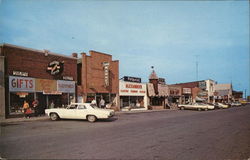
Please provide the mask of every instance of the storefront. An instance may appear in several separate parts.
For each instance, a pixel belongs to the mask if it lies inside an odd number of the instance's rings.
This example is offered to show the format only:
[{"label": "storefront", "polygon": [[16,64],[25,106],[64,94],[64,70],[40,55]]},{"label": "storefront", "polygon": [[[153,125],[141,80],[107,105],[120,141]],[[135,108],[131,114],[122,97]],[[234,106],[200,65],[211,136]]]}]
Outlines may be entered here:
[{"label": "storefront", "polygon": [[106,107],[114,109],[119,110],[118,105],[119,107],[118,101],[119,97],[118,92],[119,94],[119,61],[115,60],[116,61],[112,60],[112,55],[91,50],[88,56],[86,53],[82,53],[82,59],[78,63],[77,67],[78,71],[78,77],[80,77],[77,84],[77,101],[80,102],[89,103],[93,100],[96,100],[97,105],[100,106],[101,99],[104,99]]},{"label": "storefront", "polygon": [[53,101],[55,107],[64,107],[74,101],[75,97],[75,81],[54,80],[40,79],[28,77],[10,76],[9,77],[9,111],[8,111],[10,115],[21,114],[22,114],[22,108],[24,101],[28,102],[31,107],[33,102],[36,98],[39,102],[39,106],[43,114],[45,109],[50,107],[50,105]]},{"label": "storefront", "polygon": [[25,101],[29,103],[29,106],[32,106],[32,102],[37,99],[39,103],[38,107],[40,114],[44,114],[44,110],[50,106],[57,107],[63,107],[67,106],[70,102],[75,102],[76,93],[77,65],[77,58],[53,53],[47,50],[39,50],[17,46],[9,44],[4,44],[0,46],[1,51],[0,55],[4,57],[4,63],[6,64],[4,68],[5,72],[4,77],[5,82],[4,86],[5,92],[5,107],[0,109],[5,110],[4,118],[10,118],[23,115],[22,110],[23,105]]},{"label": "storefront", "polygon": [[121,80],[120,82],[119,80],[119,89],[120,103],[120,107],[122,111],[133,110],[147,110],[148,108],[148,100],[147,95],[146,84],[142,83],[126,82]]}]

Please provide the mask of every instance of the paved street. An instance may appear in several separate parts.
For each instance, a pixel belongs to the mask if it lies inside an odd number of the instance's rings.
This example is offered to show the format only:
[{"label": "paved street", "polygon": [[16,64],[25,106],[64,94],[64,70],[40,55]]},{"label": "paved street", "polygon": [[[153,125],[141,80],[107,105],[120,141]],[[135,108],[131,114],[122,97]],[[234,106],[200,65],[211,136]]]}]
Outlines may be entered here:
[{"label": "paved street", "polygon": [[90,123],[86,121],[74,120],[69,120],[53,121],[47,120],[28,122],[18,122],[1,125],[1,141],[0,145],[1,151],[1,157],[9,159],[13,158],[20,159],[116,159],[205,159],[246,159],[250,158],[250,105],[242,107],[209,111],[191,111],[187,110],[181,111],[168,110],[159,112],[130,114],[124,114],[118,115],[111,120],[105,121],[99,121],[95,123]]}]

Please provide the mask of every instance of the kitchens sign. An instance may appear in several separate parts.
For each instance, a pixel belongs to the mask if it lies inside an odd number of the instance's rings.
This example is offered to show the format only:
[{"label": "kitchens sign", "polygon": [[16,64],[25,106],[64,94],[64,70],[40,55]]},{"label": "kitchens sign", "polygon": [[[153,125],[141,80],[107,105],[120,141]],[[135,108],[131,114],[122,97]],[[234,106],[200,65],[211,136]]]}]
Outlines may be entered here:
[{"label": "kitchens sign", "polygon": [[60,74],[63,72],[64,68],[64,61],[60,62],[58,61],[53,61],[49,63],[47,69],[47,73],[48,71],[51,75],[55,75]]},{"label": "kitchens sign", "polygon": [[124,81],[132,82],[141,83],[141,78],[134,77],[124,76],[123,80],[124,78]]}]

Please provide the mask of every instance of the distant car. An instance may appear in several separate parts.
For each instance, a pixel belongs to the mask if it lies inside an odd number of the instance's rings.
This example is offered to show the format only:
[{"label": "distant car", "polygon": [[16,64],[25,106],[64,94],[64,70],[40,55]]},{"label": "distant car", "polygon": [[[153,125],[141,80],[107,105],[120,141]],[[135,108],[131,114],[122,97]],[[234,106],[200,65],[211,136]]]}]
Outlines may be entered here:
[{"label": "distant car", "polygon": [[239,102],[233,102],[232,101],[231,106],[236,107],[242,106],[241,105],[241,103]]},{"label": "distant car", "polygon": [[177,107],[180,107],[178,108],[182,110],[187,109],[193,109],[201,111],[201,110],[205,110],[205,111],[214,109],[214,106],[209,104],[199,103],[195,103],[191,104],[182,105],[184,104],[182,104]]},{"label": "distant car", "polygon": [[94,106],[89,103],[72,103],[66,108],[60,108],[46,109],[45,112],[50,118],[50,119],[54,121],[60,119],[86,119],[90,122],[94,122],[98,119],[107,119],[115,115],[113,110],[105,109],[101,109]]},{"label": "distant car", "polygon": [[221,103],[218,103],[218,107],[221,109],[224,109],[229,108],[229,105]]}]

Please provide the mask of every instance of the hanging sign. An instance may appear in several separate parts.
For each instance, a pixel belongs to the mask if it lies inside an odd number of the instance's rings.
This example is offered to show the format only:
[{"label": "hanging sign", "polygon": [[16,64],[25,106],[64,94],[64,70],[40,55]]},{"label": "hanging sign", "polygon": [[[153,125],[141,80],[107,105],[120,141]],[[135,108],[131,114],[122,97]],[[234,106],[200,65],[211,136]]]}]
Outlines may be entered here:
[{"label": "hanging sign", "polygon": [[49,63],[47,69],[47,73],[48,71],[51,75],[55,75],[60,74],[63,72],[64,68],[64,62],[63,61],[61,62],[57,61],[53,61]]},{"label": "hanging sign", "polygon": [[104,83],[105,87],[108,87],[109,85],[109,62],[103,62],[104,74]]}]

